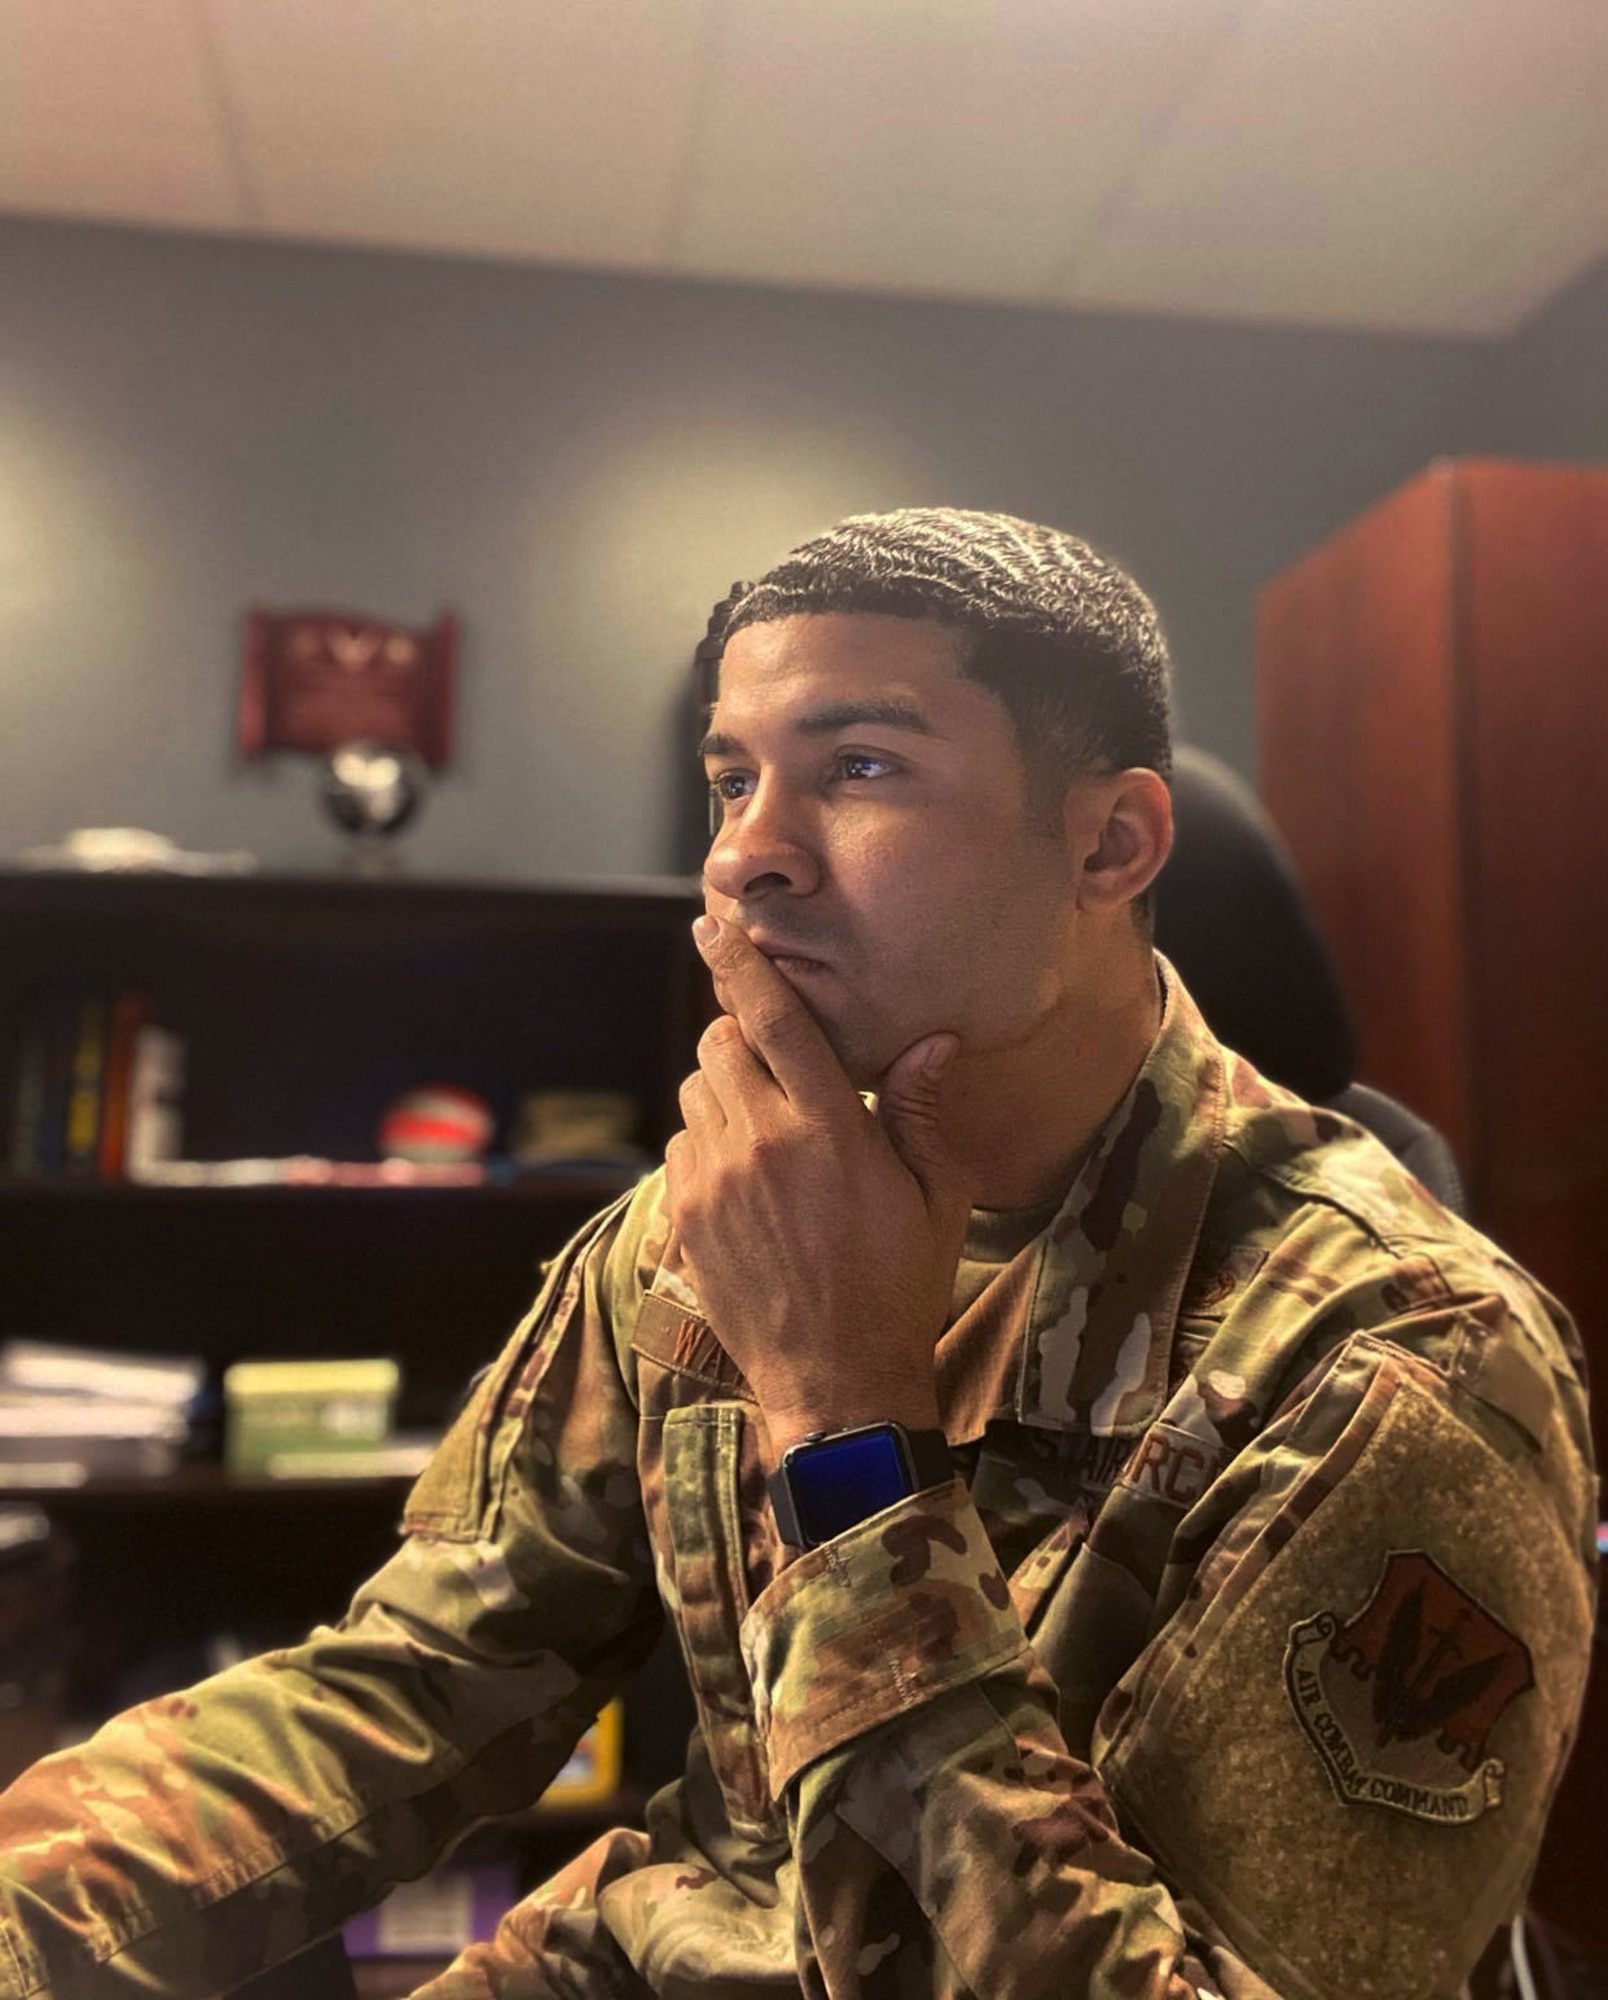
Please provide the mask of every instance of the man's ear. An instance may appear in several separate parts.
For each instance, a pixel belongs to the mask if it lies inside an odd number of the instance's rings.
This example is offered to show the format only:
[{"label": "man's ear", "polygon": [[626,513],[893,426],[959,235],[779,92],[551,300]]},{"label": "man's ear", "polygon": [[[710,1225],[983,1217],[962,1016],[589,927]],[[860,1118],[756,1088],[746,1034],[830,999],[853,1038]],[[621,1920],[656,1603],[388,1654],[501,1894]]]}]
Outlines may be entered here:
[{"label": "man's ear", "polygon": [[1066,796],[1067,833],[1079,865],[1076,890],[1079,906],[1091,912],[1133,903],[1155,880],[1172,849],[1173,825],[1170,790],[1158,773],[1142,766],[1076,784]]}]

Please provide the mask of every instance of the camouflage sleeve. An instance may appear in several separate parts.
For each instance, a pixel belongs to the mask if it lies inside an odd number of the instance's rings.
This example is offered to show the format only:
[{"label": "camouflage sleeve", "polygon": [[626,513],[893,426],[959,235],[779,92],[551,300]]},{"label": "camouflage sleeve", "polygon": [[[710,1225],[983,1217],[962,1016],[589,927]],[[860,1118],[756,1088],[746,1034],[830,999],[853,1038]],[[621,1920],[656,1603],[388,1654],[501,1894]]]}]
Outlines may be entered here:
[{"label": "camouflage sleeve", "polygon": [[121,1994],[213,1995],[288,1954],[423,1870],[472,1822],[526,1805],[546,1786],[623,1671],[644,1655],[660,1622],[635,1477],[636,1417],[609,1320],[631,1288],[632,1222],[623,1199],[580,1234],[552,1266],[535,1306],[477,1390],[407,1500],[399,1551],[359,1592],[339,1625],[111,1720],[85,1746],[44,1759],[0,1797],[0,1995],[102,2000]]},{"label": "camouflage sleeve", "polygon": [[1105,1703],[1087,1760],[1071,1752],[1059,1726],[1057,1674],[1066,1657],[1068,1623],[1125,1611],[1119,1550],[1042,1551],[1008,1582],[960,1485],[919,1495],[790,1565],[751,1608],[743,1636],[776,1794],[788,1804],[799,1868],[801,1933],[834,1994],[972,1996],[996,2000],[1302,2000],[1455,1994],[1484,1943],[1521,1901],[1545,1811],[1577,1718],[1591,1629],[1591,1590],[1577,1535],[1591,1485],[1548,1395],[1487,1382],[1490,1400],[1376,1336],[1355,1337],[1179,1524],[1174,1554],[1188,1583]]}]

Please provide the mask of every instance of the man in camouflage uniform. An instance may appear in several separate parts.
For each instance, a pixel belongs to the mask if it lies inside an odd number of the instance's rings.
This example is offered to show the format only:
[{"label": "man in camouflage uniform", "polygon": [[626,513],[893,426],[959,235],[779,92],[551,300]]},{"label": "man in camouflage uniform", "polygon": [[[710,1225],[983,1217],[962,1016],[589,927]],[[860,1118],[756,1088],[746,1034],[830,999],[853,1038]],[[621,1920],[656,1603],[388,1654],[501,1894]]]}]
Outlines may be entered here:
[{"label": "man in camouflage uniform", "polygon": [[[1453,1996],[1488,1937],[1518,1909],[1578,1713],[1592,1617],[1594,1497],[1577,1340],[1559,1308],[1490,1244],[1443,1211],[1360,1130],[1273,1087],[1216,1042],[1147,935],[1146,892],[1168,849],[1165,651],[1148,602],[1080,543],[1016,521],[935,511],[847,521],[732,601],[707,768],[724,815],[708,862],[709,962],[725,1012],[704,1037],[665,1168],[578,1235],[406,1504],[406,1539],[336,1628],[135,1711],[24,1777],[0,1803],[0,1995],[68,1999],[219,1992],[426,1868],[463,1827],[534,1798],[669,1612],[699,1707],[684,1777],[508,1916],[497,1937],[422,1990],[433,2000],[528,1996],[978,1996],[978,2000]],[[948,1459],[806,1548],[782,1541],[766,1478],[799,1439],[889,1421],[946,1439]]]}]

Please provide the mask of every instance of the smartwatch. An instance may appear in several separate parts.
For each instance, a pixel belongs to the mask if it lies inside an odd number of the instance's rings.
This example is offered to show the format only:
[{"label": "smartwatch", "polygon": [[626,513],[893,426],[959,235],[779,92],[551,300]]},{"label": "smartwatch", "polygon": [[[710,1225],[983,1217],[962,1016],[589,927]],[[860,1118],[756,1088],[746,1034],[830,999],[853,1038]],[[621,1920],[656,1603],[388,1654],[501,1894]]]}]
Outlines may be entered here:
[{"label": "smartwatch", "polygon": [[802,1550],[816,1547],[913,1493],[947,1482],[955,1474],[946,1437],[940,1430],[910,1431],[897,1422],[888,1421],[851,1428],[812,1433],[789,1447],[767,1482],[772,1508],[783,1541]]}]

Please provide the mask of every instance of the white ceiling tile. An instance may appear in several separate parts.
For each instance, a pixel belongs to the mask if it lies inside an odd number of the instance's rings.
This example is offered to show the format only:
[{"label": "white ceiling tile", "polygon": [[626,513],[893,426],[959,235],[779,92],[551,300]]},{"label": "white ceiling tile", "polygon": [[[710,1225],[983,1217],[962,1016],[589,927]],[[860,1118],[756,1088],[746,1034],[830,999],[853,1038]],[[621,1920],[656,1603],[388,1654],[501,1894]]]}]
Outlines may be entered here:
[{"label": "white ceiling tile", "polygon": [[1537,307],[1608,253],[1608,152],[1606,148],[1590,165],[1566,172],[1501,239],[1487,244],[1467,260],[1460,288],[1455,274],[1448,272],[1444,290],[1447,320],[1460,330],[1499,338],[1511,332]]},{"label": "white ceiling tile", "polygon": [[1159,0],[1143,8],[1100,0],[843,0],[732,0],[714,62],[673,262],[701,273],[759,275],[791,282],[1030,296],[1044,292],[1159,126],[1170,117],[1245,0]]},{"label": "white ceiling tile", "polygon": [[289,234],[573,261],[637,264],[657,259],[674,201],[693,110],[708,0],[447,0],[442,4],[397,5],[395,0],[209,0],[237,134],[267,228]]},{"label": "white ceiling tile", "polygon": [[35,213],[98,217],[219,228],[239,225],[245,218],[207,65],[205,40],[193,0],[0,0],[0,207]]},{"label": "white ceiling tile", "polygon": [[1608,248],[1608,4],[1600,0],[870,0],[0,0],[0,209],[276,233],[285,236],[842,288],[1488,335],[1507,330]]},{"label": "white ceiling tile", "polygon": [[[1608,10],[1590,0],[1411,0],[1351,0],[1323,7],[1309,0],[1265,0],[1231,59],[1220,64],[1120,200],[1105,209],[1098,238],[1066,282],[1067,301],[1430,330],[1456,327],[1470,302],[1469,277],[1481,256],[1517,232],[1574,164],[1596,149],[1608,100]],[[1598,247],[1608,248],[1608,213]]]}]

